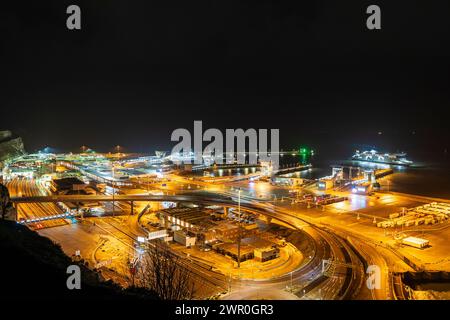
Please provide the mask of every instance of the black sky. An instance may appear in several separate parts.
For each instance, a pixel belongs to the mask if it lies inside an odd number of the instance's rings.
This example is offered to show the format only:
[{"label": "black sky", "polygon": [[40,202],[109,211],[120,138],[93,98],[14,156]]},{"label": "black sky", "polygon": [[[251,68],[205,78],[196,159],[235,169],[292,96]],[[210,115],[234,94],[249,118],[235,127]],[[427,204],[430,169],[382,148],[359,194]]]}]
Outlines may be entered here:
[{"label": "black sky", "polygon": [[[49,145],[62,150],[74,150],[84,144],[106,152],[119,143],[132,152],[171,148],[170,133],[178,127],[191,128],[194,120],[203,120],[204,127],[233,128],[280,128],[282,145],[286,148],[306,144],[316,147],[367,145],[396,149],[426,148],[441,151],[449,146],[450,66],[450,1],[298,1],[292,2],[270,1],[74,1],[48,0],[27,3],[12,2],[3,5],[0,14],[0,68],[2,75],[0,129],[9,129],[22,136],[29,151]],[[369,4],[378,4],[382,10],[382,30],[370,31],[365,28],[366,9]],[[66,6],[77,3],[82,9],[82,31],[69,31],[66,27]]]}]

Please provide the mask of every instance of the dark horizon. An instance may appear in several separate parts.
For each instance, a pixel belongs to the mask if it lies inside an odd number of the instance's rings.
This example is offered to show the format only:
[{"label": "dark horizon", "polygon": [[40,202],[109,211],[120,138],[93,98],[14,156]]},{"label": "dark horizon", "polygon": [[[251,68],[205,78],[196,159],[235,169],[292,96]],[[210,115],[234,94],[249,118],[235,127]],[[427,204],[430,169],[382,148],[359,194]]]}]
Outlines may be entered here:
[{"label": "dark horizon", "polygon": [[[11,2],[5,5],[0,15],[0,26],[3,31],[1,59],[6,82],[3,87],[0,127],[22,137],[29,152],[48,146],[64,151],[77,151],[83,144],[106,153],[119,144],[129,151],[142,152],[171,149],[170,134],[177,128],[192,128],[194,120],[202,120],[205,128],[280,128],[280,146],[286,150],[306,145],[316,149],[339,148],[350,151],[361,144],[389,151],[424,151],[441,154],[449,147],[448,106],[450,102],[450,64],[448,3],[428,4],[417,1],[377,2],[382,9],[383,29],[372,32],[365,28],[367,1],[318,5],[314,2],[278,4],[272,1],[255,2],[251,4],[200,2],[172,4],[153,4],[141,1],[132,5],[117,1],[105,3],[76,2],[82,9],[82,31],[68,31],[65,26],[67,1],[49,1],[45,3],[32,3],[25,11],[19,4]],[[426,13],[426,24],[421,17]]]}]

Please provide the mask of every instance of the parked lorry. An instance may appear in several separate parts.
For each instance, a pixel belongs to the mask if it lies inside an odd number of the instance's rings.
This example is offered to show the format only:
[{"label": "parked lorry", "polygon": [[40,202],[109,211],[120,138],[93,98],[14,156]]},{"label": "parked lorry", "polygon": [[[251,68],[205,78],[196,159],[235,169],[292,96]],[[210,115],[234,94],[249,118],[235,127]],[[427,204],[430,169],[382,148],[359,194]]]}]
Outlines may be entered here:
[{"label": "parked lorry", "polygon": [[417,248],[423,248],[429,246],[429,240],[424,239],[415,237],[407,237],[403,239],[402,238],[402,243],[409,246]]}]

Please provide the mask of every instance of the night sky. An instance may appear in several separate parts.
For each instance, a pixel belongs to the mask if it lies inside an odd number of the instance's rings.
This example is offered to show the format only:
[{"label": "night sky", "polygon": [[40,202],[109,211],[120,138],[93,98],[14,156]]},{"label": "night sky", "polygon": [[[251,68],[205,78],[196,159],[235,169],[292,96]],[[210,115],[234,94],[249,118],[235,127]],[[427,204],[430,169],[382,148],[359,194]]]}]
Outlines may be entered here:
[{"label": "night sky", "polygon": [[[171,148],[170,135],[175,128],[192,128],[194,120],[203,120],[204,128],[279,128],[283,148],[291,148],[306,144],[323,151],[331,149],[350,149],[362,145],[373,146],[390,151],[404,150],[410,152],[421,149],[440,154],[449,147],[450,67],[450,1],[266,1],[142,1],[76,1],[46,0],[26,3],[15,1],[3,4],[0,13],[0,66],[3,82],[0,91],[0,129],[9,129],[23,137],[28,152],[48,145],[62,151],[76,151],[82,144],[101,151],[111,151],[118,143],[129,151],[145,152]],[[82,31],[71,31],[66,28],[66,9],[69,4],[78,4],[82,11]],[[382,9],[382,30],[370,31],[366,28],[366,7],[377,3]]]}]

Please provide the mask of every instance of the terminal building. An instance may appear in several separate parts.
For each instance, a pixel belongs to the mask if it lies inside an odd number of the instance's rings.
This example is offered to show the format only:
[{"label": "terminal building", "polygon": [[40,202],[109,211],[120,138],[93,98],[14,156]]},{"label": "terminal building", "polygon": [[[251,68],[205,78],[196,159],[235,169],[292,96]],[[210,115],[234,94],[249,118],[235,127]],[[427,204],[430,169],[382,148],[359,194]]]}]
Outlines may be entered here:
[{"label": "terminal building", "polygon": [[[180,231],[184,231],[191,237],[196,237],[195,242],[205,244],[217,241],[224,242],[235,242],[239,236],[239,224],[235,221],[230,221],[216,216],[213,209],[197,208],[178,207],[174,208],[169,208],[159,211],[158,215],[160,220],[160,224],[166,229],[174,232],[174,240],[179,243],[187,243],[191,240],[176,241],[181,238],[181,234],[175,237],[175,232]],[[241,223],[241,238],[253,236],[258,233],[258,226],[253,222],[251,223]]]},{"label": "terminal building", "polygon": [[[248,237],[241,240],[240,253],[240,261],[242,262],[250,259],[254,259],[260,262],[268,261],[279,257],[279,249],[277,245],[267,240],[262,239],[257,237]],[[237,243],[218,243],[212,246],[214,250],[221,254],[231,257],[233,260],[238,261],[238,247]]]},{"label": "terminal building", "polygon": [[[77,178],[73,177],[68,177],[66,178],[50,180],[49,185],[50,189],[54,194],[61,195],[84,195],[95,194],[95,190],[87,184]],[[76,203],[68,202],[64,202],[64,209],[73,210],[81,208],[92,208],[99,207],[102,205],[98,202],[80,202]]]},{"label": "terminal building", "polygon": [[174,231],[173,238],[174,241],[186,247],[190,247],[195,245],[196,243],[196,236],[193,235],[186,231],[182,230],[176,230],[178,231]]},{"label": "terminal building", "polygon": [[182,228],[192,232],[198,233],[215,225],[210,221],[210,214],[198,208],[192,208],[178,207],[176,208],[170,208],[162,210],[157,214],[159,214],[160,222],[166,229],[172,229],[174,230]]},{"label": "terminal building", "polygon": [[[239,236],[239,223],[224,222],[219,224],[211,229],[210,235],[207,240],[233,241],[237,240]],[[258,226],[254,223],[249,224],[241,224],[241,237],[246,237],[256,235],[258,231]]]},{"label": "terminal building", "polygon": [[86,189],[88,185],[86,184],[82,181],[77,178],[71,177],[67,177],[69,178],[56,179],[51,181],[50,184],[50,189],[53,193],[61,195],[70,194],[86,194]]}]

